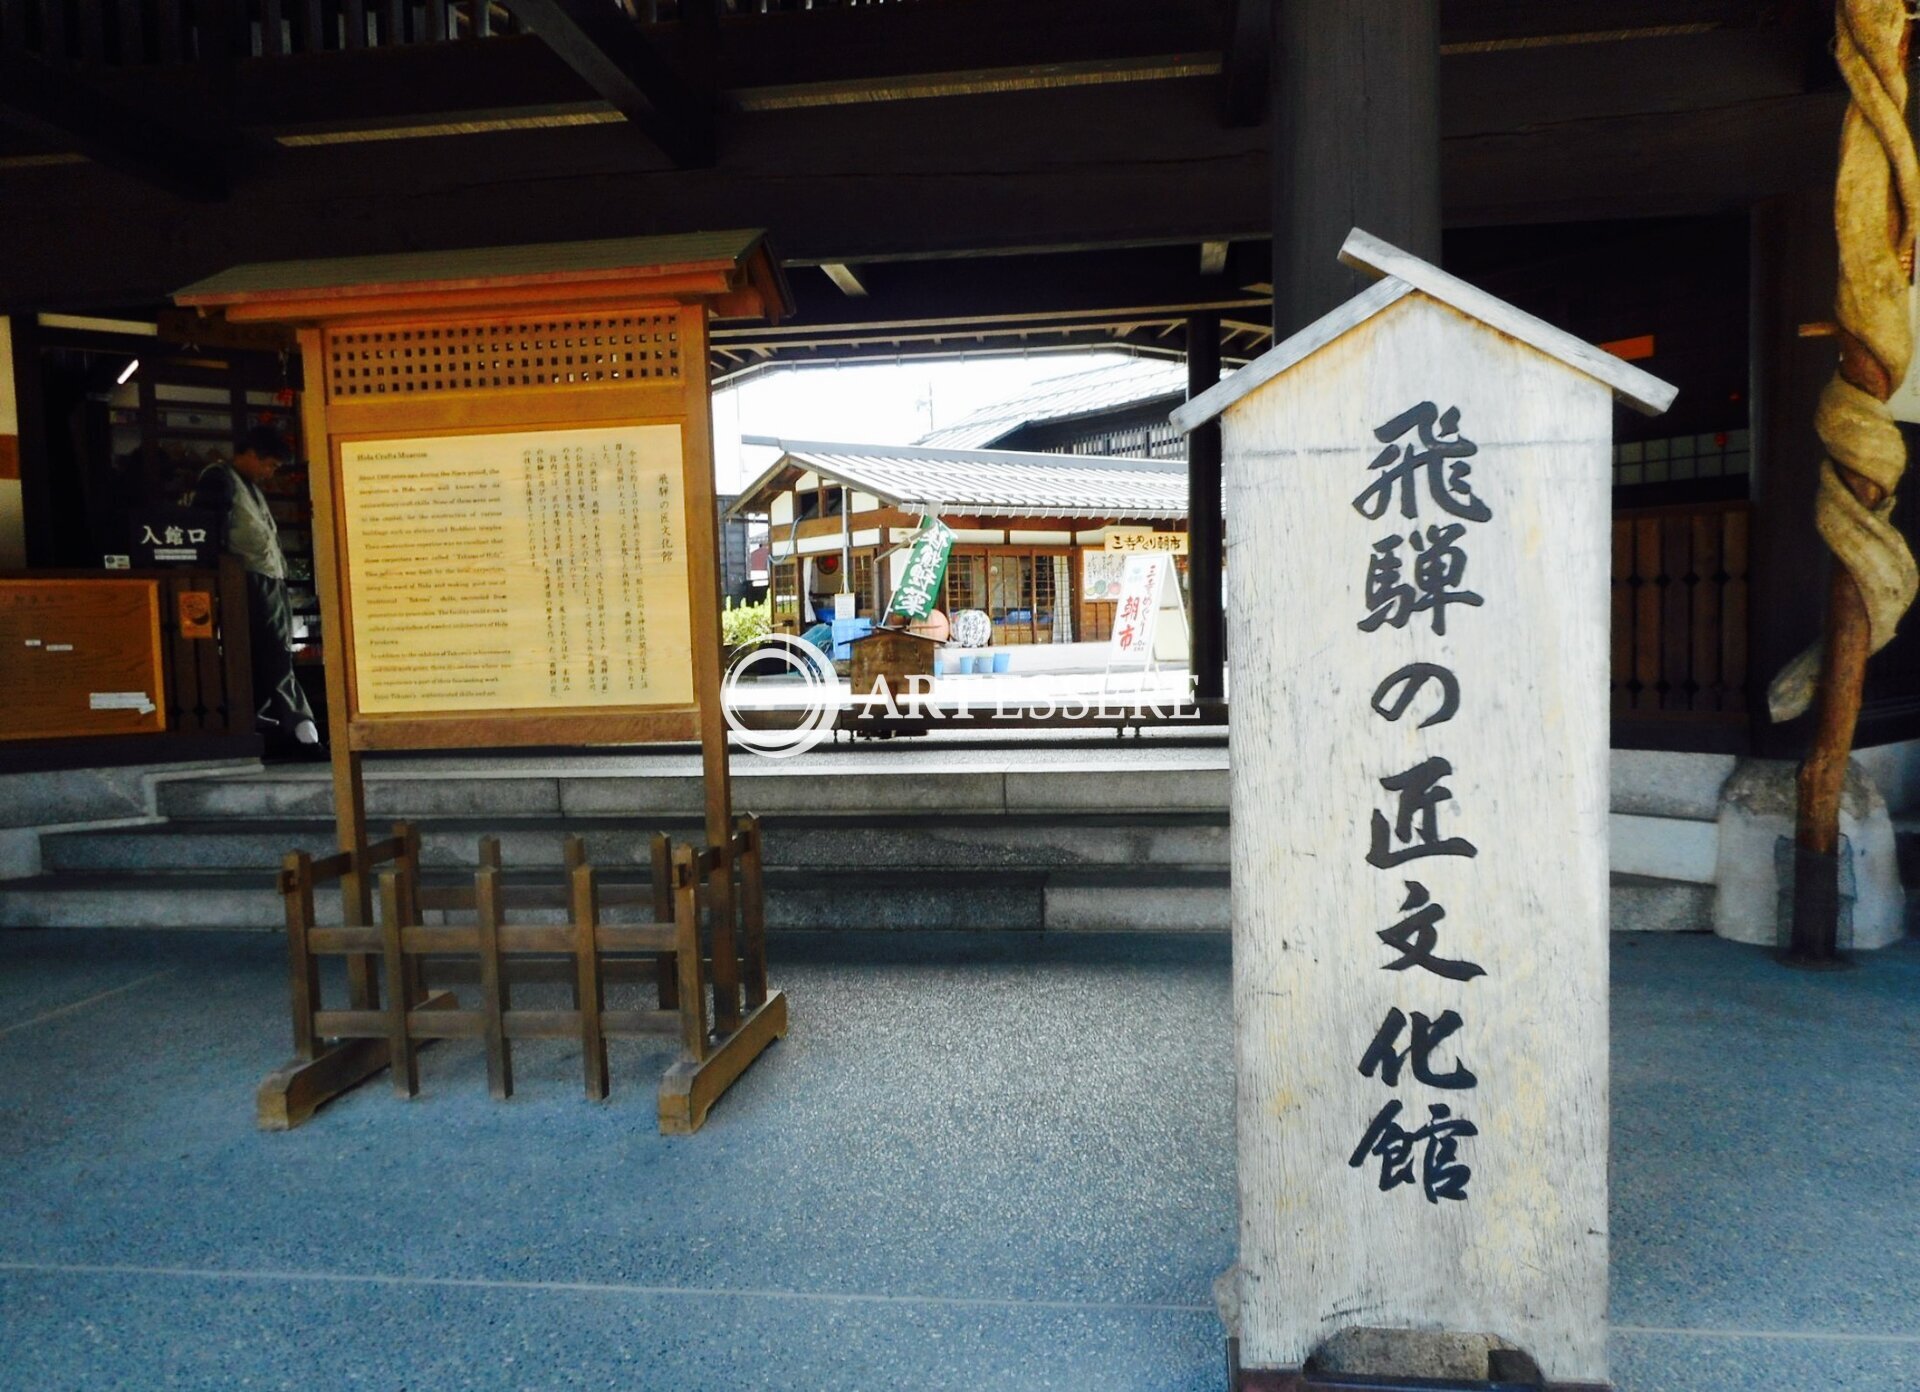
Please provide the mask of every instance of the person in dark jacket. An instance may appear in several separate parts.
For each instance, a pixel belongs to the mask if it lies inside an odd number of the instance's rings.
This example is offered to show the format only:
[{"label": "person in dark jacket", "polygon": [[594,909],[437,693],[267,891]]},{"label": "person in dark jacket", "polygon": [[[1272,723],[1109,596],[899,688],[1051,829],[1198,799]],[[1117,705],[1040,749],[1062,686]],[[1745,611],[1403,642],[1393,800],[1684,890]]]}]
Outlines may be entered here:
[{"label": "person in dark jacket", "polygon": [[311,708],[295,674],[292,657],[292,623],[286,585],[287,567],[268,500],[261,487],[292,454],[285,436],[269,426],[254,427],[231,462],[209,465],[199,476],[192,505],[219,513],[226,519],[225,548],[246,567],[251,655],[257,728],[273,740],[315,747],[320,741]]}]

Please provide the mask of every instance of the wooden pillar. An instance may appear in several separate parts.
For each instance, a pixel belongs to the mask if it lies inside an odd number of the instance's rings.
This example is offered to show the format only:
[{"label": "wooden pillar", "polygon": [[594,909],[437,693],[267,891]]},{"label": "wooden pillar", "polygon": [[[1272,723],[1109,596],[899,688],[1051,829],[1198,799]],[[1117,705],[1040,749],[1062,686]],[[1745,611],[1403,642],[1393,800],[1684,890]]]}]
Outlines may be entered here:
[{"label": "wooden pillar", "polygon": [[[364,865],[367,837],[365,794],[361,752],[353,747],[349,730],[350,701],[345,647],[340,638],[345,629],[346,607],[342,583],[344,564],[332,526],[316,527],[313,544],[314,578],[327,657],[324,670],[330,731],[329,751],[338,849],[353,856],[353,864],[341,881],[342,922],[352,927],[372,922],[371,893],[372,883]],[[305,376],[300,418],[303,430],[302,451],[308,464],[314,517],[324,519],[335,517],[331,438],[327,427],[324,336],[316,326],[299,329],[298,338]],[[355,1009],[370,1009],[376,996],[371,957],[356,954],[347,958],[350,998]]]},{"label": "wooden pillar", "polygon": [[[1217,700],[1224,696],[1224,620],[1222,605],[1221,439],[1217,418],[1195,428],[1188,436],[1189,557],[1188,579],[1192,621],[1190,632],[1190,669],[1194,679],[1194,695],[1201,700]],[[1219,318],[1217,312],[1192,315],[1187,322],[1188,397],[1189,401],[1217,383],[1220,369]]]},{"label": "wooden pillar", "polygon": [[58,529],[52,493],[51,464],[45,408],[45,393],[37,316],[26,312],[11,319],[13,383],[17,432],[18,477],[27,566],[46,567],[58,564]]},{"label": "wooden pillar", "polygon": [[1776,727],[1767,713],[1766,690],[1774,675],[1820,633],[1829,557],[1814,526],[1814,501],[1823,449],[1813,425],[1816,403],[1834,367],[1834,339],[1800,337],[1800,325],[1831,320],[1837,269],[1831,188],[1814,187],[1755,206],[1751,216],[1750,249],[1751,322],[1749,419],[1751,432],[1750,710],[1753,753],[1767,757],[1796,759],[1804,752],[1808,719]]},{"label": "wooden pillar", "polygon": [[1274,325],[1276,340],[1304,326],[1364,288],[1367,280],[1334,259],[1348,231],[1356,226],[1436,264],[1440,249],[1437,0],[1397,0],[1390,6],[1355,4],[1350,0],[1287,0],[1274,6],[1271,98],[1274,112]]},{"label": "wooden pillar", "polygon": [[[707,391],[688,393],[684,443],[688,465],[685,475],[686,507],[689,525],[705,528],[704,542],[689,549],[690,620],[692,629],[693,685],[699,709],[707,844],[721,856],[709,883],[709,915],[715,1026],[723,1031],[737,1028],[741,1019],[740,971],[735,954],[735,906],[730,849],[733,828],[727,727],[720,716],[722,684],[718,511],[713,480],[711,410]],[[707,309],[693,305],[684,311],[681,320],[683,351],[703,362],[707,351]]]},{"label": "wooden pillar", "polygon": [[21,497],[18,411],[16,405],[10,322],[6,316],[0,316],[0,570],[24,568],[26,563],[26,528]]}]

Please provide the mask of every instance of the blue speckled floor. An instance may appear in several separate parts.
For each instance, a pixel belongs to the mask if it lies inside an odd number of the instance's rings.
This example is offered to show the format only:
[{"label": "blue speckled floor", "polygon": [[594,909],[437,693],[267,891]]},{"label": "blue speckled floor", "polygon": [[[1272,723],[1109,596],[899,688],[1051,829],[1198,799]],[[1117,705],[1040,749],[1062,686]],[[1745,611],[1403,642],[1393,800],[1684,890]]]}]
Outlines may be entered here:
[{"label": "blue speckled floor", "polygon": [[[1233,1255],[1228,956],[1223,938],[845,935],[783,939],[776,958],[796,1024],[690,1139],[657,1136],[651,1094],[666,1052],[616,1045],[611,1104],[580,1100],[576,1054],[561,1044],[520,1044],[514,1102],[489,1103],[477,1048],[445,1043],[423,1053],[423,1097],[397,1103],[381,1079],[287,1136],[252,1130],[252,1087],[286,1052],[281,944],[263,937],[14,933],[0,943],[0,1387],[35,1388],[1221,1388],[1224,1379],[1209,1283]],[[1920,951],[1902,947],[1837,976],[1788,975],[1751,950],[1699,938],[1617,938],[1615,947],[1614,1368],[1622,1392],[1920,1388]]]}]

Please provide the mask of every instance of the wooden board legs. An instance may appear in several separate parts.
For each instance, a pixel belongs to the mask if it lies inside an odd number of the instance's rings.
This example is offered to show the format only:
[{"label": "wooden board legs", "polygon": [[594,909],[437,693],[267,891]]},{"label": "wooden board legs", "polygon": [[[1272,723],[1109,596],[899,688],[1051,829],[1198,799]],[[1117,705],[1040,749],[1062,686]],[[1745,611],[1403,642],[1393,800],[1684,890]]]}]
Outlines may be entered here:
[{"label": "wooden board legs", "polygon": [[659,1089],[659,1129],[664,1134],[691,1134],[703,1124],[712,1105],[772,1041],[787,1034],[788,1016],[784,994],[775,990],[760,1006],[748,1013],[738,1029],[724,1039],[701,1062],[683,1058],[668,1070]]},{"label": "wooden board legs", "polygon": [[[385,1038],[359,1038],[335,1041],[318,1049],[313,1059],[293,1061],[266,1077],[257,1092],[257,1125],[262,1130],[285,1131],[302,1124],[323,1104],[361,1084],[389,1064],[389,1041]],[[454,1009],[457,1003],[451,992],[440,992],[423,1001],[421,1009]],[[432,1042],[422,1039],[416,1047]]]}]

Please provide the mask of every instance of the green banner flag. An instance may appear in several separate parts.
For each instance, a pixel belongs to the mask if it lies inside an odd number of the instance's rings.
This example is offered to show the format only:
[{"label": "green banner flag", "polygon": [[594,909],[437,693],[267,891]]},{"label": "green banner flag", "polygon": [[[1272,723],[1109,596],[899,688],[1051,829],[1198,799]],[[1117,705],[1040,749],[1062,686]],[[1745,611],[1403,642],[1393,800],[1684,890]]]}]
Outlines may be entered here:
[{"label": "green banner flag", "polygon": [[902,581],[888,606],[888,617],[896,615],[912,621],[922,620],[933,610],[943,581],[954,539],[952,531],[935,517],[924,519],[909,552]]}]

